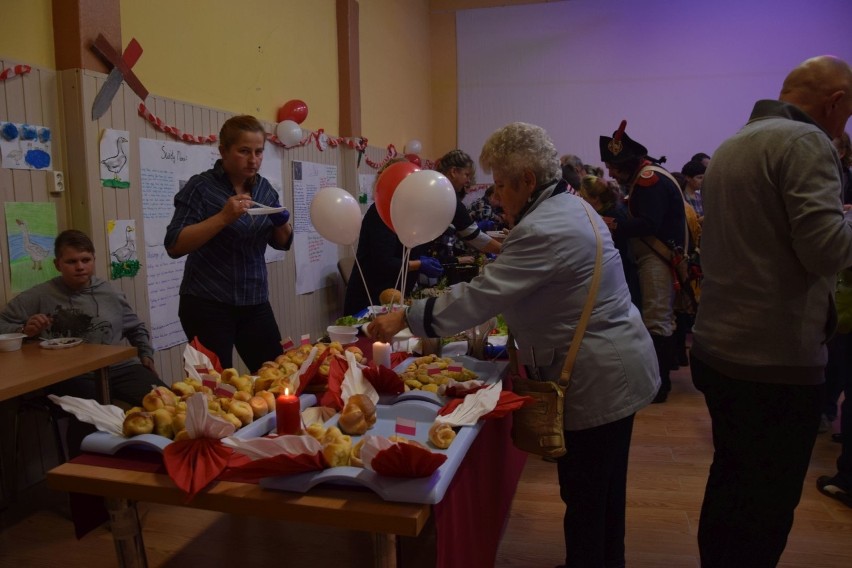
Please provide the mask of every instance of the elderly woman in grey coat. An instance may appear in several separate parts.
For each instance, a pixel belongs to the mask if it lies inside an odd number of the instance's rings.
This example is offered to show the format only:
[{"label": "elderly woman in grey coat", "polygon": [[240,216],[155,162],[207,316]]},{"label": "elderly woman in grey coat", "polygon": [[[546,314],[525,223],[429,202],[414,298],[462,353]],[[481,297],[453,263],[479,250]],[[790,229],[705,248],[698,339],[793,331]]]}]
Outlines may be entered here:
[{"label": "elderly woman in grey coat", "polygon": [[[494,132],[485,143],[479,159],[484,172],[493,171],[495,193],[516,224],[507,237],[497,260],[472,282],[455,285],[450,293],[414,303],[407,311],[380,317],[368,328],[373,337],[387,341],[407,324],[415,335],[432,337],[451,336],[502,312],[516,339],[519,358],[529,377],[557,381],[587,297],[595,265],[596,237],[581,198],[566,192],[555,147],[543,128],[523,123],[512,123]],[[635,306],[631,302],[620,259],[602,219],[592,214],[603,240],[602,274],[599,290],[566,393],[564,419],[567,453],[557,461],[561,496],[566,505],[564,521],[567,566],[623,566],[627,464],[634,414],[650,403],[659,387],[659,376],[652,342]]]}]

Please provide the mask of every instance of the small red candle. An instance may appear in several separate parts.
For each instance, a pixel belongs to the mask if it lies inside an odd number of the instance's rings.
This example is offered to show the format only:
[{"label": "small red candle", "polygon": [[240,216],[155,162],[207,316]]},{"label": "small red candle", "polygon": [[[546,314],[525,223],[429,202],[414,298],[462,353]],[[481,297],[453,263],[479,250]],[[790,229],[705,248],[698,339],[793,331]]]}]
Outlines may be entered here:
[{"label": "small red candle", "polygon": [[285,393],[278,396],[276,400],[276,426],[278,435],[293,435],[298,434],[301,429],[300,404],[298,397],[289,394],[289,389],[285,389]]}]

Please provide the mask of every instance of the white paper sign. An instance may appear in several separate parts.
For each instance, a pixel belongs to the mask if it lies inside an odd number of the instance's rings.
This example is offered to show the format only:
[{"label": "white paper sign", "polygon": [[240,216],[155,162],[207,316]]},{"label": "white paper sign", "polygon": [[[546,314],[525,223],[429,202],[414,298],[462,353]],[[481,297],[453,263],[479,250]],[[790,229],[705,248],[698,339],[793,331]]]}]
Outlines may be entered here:
[{"label": "white paper sign", "polygon": [[292,170],[294,207],[293,213],[294,242],[293,247],[296,265],[296,294],[306,294],[330,285],[336,281],[337,273],[338,250],[337,245],[321,237],[312,224],[310,218],[310,205],[316,193],[321,189],[327,187],[337,187],[337,170],[336,166],[308,162],[292,161]]}]

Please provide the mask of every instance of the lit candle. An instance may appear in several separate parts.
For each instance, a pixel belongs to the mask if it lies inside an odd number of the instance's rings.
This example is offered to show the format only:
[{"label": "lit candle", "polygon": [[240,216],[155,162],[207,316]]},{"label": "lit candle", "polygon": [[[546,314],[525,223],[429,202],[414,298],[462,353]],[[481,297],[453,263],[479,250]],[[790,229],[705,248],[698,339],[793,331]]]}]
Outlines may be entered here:
[{"label": "lit candle", "polygon": [[299,398],[294,395],[289,395],[289,389],[285,389],[284,394],[279,395],[276,400],[276,426],[278,435],[293,435],[298,434],[301,429],[300,404]]},{"label": "lit candle", "polygon": [[373,359],[378,366],[383,366],[387,368],[391,367],[390,359],[391,353],[391,345],[383,342],[375,342],[373,345]]}]

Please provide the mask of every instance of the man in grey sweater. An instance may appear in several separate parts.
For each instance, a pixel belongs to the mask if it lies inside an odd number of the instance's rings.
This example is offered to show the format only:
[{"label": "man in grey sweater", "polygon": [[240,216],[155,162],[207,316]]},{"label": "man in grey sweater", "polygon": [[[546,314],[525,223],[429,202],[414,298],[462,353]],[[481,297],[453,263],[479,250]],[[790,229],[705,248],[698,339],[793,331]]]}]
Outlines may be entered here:
[{"label": "man in grey sweater", "polygon": [[787,75],[778,100],[758,100],[748,123],[716,151],[704,178],[705,212],[702,241],[702,302],[696,319],[691,361],[694,385],[703,392],[712,421],[715,451],[701,511],[698,539],[703,567],[775,566],[784,550],[816,437],[823,396],[823,370],[826,363],[825,341],[832,335],[836,321],[833,296],[837,271],[852,265],[852,225],[844,217],[840,196],[840,162],[830,140],[841,134],[852,111],[852,70],[847,63],[829,55],[806,60]]},{"label": "man in grey sweater", "polygon": [[[123,294],[101,279],[93,275],[94,265],[94,246],[86,234],[76,230],[68,230],[60,233],[55,242],[55,264],[61,275],[27,290],[11,300],[0,313],[0,333],[21,332],[30,337],[79,337],[90,343],[119,344],[125,338],[138,349],[139,356],[110,366],[110,396],[132,406],[141,406],[142,399],[153,387],[163,385],[157,375],[152,357],[153,351],[145,324],[133,311]],[[52,386],[48,390],[55,394],[94,399],[96,391],[94,373],[89,373]]]}]

